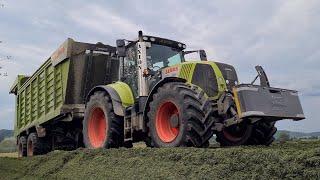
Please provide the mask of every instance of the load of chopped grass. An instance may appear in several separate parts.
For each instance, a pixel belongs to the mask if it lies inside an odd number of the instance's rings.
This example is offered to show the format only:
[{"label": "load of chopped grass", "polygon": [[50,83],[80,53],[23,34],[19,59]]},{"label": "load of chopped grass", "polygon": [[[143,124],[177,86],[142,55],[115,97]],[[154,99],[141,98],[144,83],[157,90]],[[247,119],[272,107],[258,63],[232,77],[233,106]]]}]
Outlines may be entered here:
[{"label": "load of chopped grass", "polygon": [[181,179],[216,179],[220,178],[231,179],[308,179],[320,179],[320,141],[295,141],[282,144],[275,144],[269,147],[261,146],[222,148],[213,147],[205,149],[193,148],[142,148],[140,147],[129,149],[122,148],[118,149],[100,149],[96,150],[82,149],[68,152],[64,151],[55,151],[43,156],[20,158],[0,158],[0,176],[4,179],[13,179],[17,178],[32,179]]}]

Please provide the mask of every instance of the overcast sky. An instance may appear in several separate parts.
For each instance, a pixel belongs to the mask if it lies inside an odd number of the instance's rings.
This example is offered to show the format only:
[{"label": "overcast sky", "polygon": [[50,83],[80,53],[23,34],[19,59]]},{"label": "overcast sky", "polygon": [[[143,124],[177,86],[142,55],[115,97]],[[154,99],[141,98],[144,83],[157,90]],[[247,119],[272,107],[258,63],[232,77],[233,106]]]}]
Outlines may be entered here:
[{"label": "overcast sky", "polygon": [[318,118],[320,109],[320,22],[320,0],[289,0],[285,1],[277,0],[231,0],[227,1],[223,0],[193,1],[188,0],[180,1],[165,0],[157,1],[145,0],[123,1],[82,1],[44,0],[40,1],[32,0],[27,1],[7,0],[0,0],[0,28],[0,59],[4,59],[7,56],[12,56],[12,60],[0,60],[0,74],[8,71],[8,77],[0,77],[0,128],[13,129],[15,96],[8,94],[9,88],[12,84],[17,74],[32,74],[66,38],[70,37],[77,41],[89,42],[93,43],[102,42],[106,44],[115,45],[115,40],[121,38],[132,39],[136,38],[138,30],[142,30],[148,34],[177,40],[186,43],[189,49],[205,49],[210,60],[223,62],[234,65],[237,71],[241,82],[250,82],[256,74],[254,66],[259,64],[264,67],[272,86],[298,90],[307,119],[299,122],[285,121],[277,123],[278,129],[283,129],[308,132],[315,131],[320,131],[320,119]]}]

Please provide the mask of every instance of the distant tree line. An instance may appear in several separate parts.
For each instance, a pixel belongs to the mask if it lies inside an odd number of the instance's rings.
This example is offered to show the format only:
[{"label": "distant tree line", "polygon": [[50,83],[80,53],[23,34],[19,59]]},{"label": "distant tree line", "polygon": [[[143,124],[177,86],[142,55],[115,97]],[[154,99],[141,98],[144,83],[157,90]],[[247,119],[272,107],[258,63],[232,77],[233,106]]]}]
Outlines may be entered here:
[{"label": "distant tree line", "polygon": [[313,140],[320,139],[318,136],[312,136],[296,137],[291,137],[289,133],[282,131],[284,132],[280,132],[278,137],[277,140],[281,143],[283,143],[287,141],[295,140],[304,139]]}]

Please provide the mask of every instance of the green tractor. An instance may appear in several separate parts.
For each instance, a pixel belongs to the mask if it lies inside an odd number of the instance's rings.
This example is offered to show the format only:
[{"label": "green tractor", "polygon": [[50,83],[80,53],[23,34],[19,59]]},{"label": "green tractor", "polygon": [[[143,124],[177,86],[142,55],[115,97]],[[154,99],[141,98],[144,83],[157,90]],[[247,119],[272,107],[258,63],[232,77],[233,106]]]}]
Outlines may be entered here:
[{"label": "green tractor", "polygon": [[[293,90],[289,90],[270,87],[266,74],[260,65],[256,67],[258,74],[255,80],[260,77],[260,85],[255,85],[254,81],[248,84],[239,84],[236,72],[233,66],[218,62],[208,61],[203,50],[195,51],[185,51],[186,45],[182,43],[167,39],[145,35],[140,31],[137,40],[131,41],[121,39],[117,41],[116,51],[119,62],[119,81],[110,84],[97,86],[91,89],[86,98],[82,131],[84,146],[90,148],[104,148],[131,147],[133,142],[145,141],[146,145],[152,147],[177,147],[182,146],[205,147],[209,146],[209,139],[216,133],[216,140],[223,146],[246,145],[270,145],[274,140],[273,136],[276,131],[275,122],[284,119],[300,120],[305,118],[302,109],[297,92]],[[185,54],[199,52],[201,61],[185,61]]]}]

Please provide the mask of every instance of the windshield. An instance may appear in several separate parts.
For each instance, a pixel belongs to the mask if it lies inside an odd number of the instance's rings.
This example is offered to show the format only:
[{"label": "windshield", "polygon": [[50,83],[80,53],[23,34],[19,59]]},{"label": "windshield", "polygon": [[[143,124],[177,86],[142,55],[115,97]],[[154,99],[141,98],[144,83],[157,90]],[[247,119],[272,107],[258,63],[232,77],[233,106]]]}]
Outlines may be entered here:
[{"label": "windshield", "polygon": [[155,70],[159,70],[161,68],[165,67],[170,66],[181,63],[183,60],[181,50],[166,46],[156,44],[152,44],[151,47],[147,48],[147,58],[148,68],[149,68],[155,71]]}]

